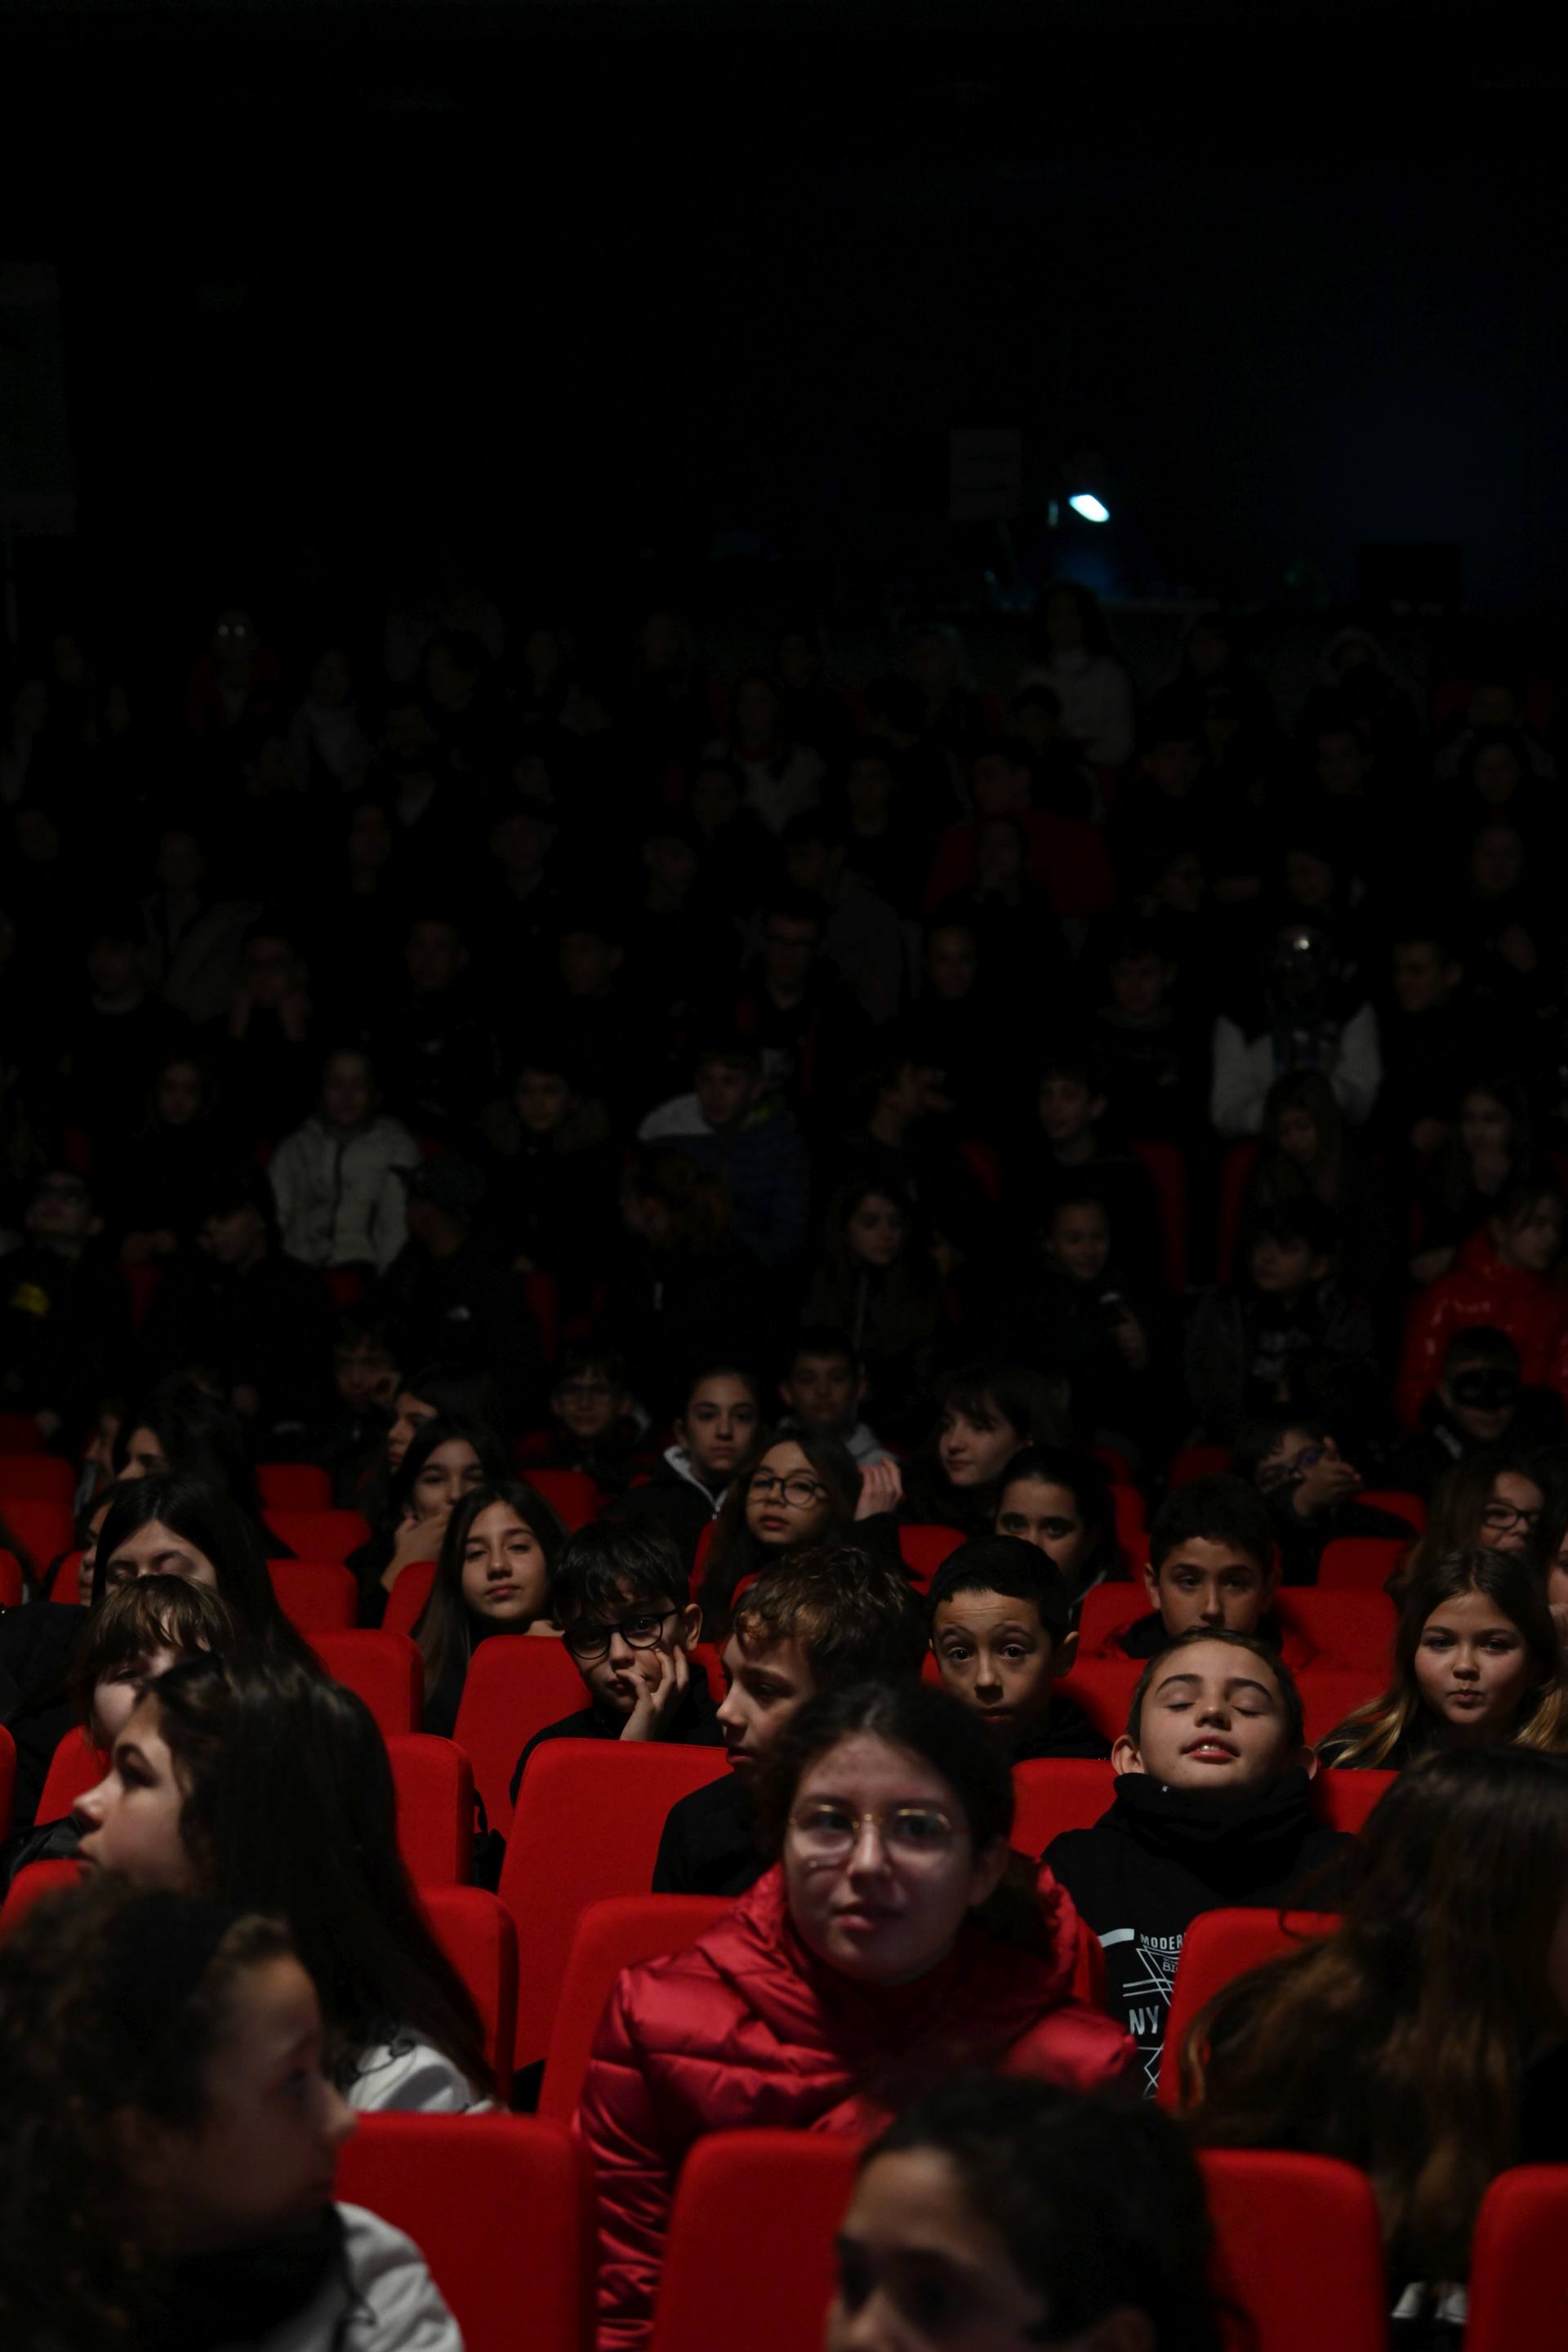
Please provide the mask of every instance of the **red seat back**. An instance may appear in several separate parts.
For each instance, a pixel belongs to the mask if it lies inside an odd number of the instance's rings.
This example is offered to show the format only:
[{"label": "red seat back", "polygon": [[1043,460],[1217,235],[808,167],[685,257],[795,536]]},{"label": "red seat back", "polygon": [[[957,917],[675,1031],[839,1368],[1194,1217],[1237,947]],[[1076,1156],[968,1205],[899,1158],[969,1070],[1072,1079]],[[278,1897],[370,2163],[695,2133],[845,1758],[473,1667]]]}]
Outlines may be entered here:
[{"label": "red seat back", "polygon": [[1124,1733],[1131,1696],[1142,1670],[1142,1661],[1111,1657],[1101,1659],[1087,1658],[1075,1663],[1058,1688],[1076,1700],[1096,1728],[1110,1743]]},{"label": "red seat back", "polygon": [[1198,1915],[1185,1931],[1173,1979],[1157,2092],[1162,2104],[1172,2108],[1179,2105],[1181,2053],[1194,2018],[1210,1999],[1235,1978],[1298,1947],[1303,1940],[1332,1932],[1340,1925],[1337,1914],[1296,1910],[1282,1914],[1272,1908],[1222,1908]]},{"label": "red seat back", "polygon": [[1329,2344],[1338,2352],[1388,2352],[1388,2294],[1377,2202],[1367,2176],[1349,2165],[1320,2157],[1267,2151],[1225,2149],[1199,2152],[1215,2240],[1215,2283],[1223,2305],[1226,2352],[1319,2352]]},{"label": "red seat back", "polygon": [[1218,1229],[1216,1238],[1215,1273],[1218,1282],[1223,1285],[1231,1281],[1239,1235],[1243,1201],[1258,1157],[1258,1144],[1253,1140],[1236,1143],[1226,1153],[1220,1173]]},{"label": "red seat back", "polygon": [[1318,1591],[1324,1592],[1334,1591],[1381,1591],[1410,1546],[1397,1538],[1333,1538],[1324,1549],[1319,1564]]},{"label": "red seat back", "polygon": [[466,1677],[454,1735],[472,1762],[476,1788],[491,1828],[506,1835],[511,1822],[510,1780],[522,1750],[536,1731],[582,1708],[587,1700],[584,1683],[563,1643],[542,1638],[487,1640],[474,1654]]},{"label": "red seat back", "polygon": [[164,1268],[155,1261],[144,1261],[139,1264],[121,1264],[121,1272],[128,1299],[132,1329],[139,1333],[144,1323],[163,1275]]},{"label": "red seat back", "polygon": [[912,1523],[900,1525],[897,1530],[900,1557],[917,1588],[923,1593],[942,1564],[964,1539],[960,1530],[936,1525]]},{"label": "red seat back", "polygon": [[23,1549],[39,1577],[56,1558],[75,1545],[74,1517],[68,1504],[44,1497],[20,1496],[0,1500],[0,1518],[4,1532]]},{"label": "red seat back", "polygon": [[387,1597],[382,1629],[413,1635],[415,1627],[433,1588],[437,1567],[436,1561],[412,1561],[402,1569]]},{"label": "red seat back", "polygon": [[1562,2250],[1568,2236],[1568,2165],[1531,2165],[1506,2170],[1494,2179],[1483,2200],[1474,2237],[1468,2283],[1468,2315],[1464,2352],[1521,2352],[1521,2347],[1562,2342],[1565,2313]]},{"label": "red seat back", "polygon": [[521,1474],[524,1482],[556,1512],[567,1528],[574,1532],[597,1517],[604,1507],[605,1498],[588,1474],[580,1471],[524,1468]]},{"label": "red seat back", "polygon": [[1147,1589],[1142,1575],[1133,1580],[1110,1580],[1091,1587],[1084,1596],[1079,1620],[1079,1649],[1085,1662],[1112,1641],[1114,1636],[1151,1611]]},{"label": "red seat back", "polygon": [[353,1574],[337,1563],[284,1559],[268,1562],[269,1581],[283,1614],[307,1639],[320,1632],[343,1631],[353,1627],[358,1605],[358,1589]]},{"label": "red seat back", "polygon": [[310,1645],[331,1678],[353,1689],[368,1706],[385,1738],[417,1730],[424,1703],[422,1658],[416,1645],[406,1637],[375,1630],[357,1629],[311,1633]]},{"label": "red seat back", "polygon": [[1013,1767],[1016,1811],[1011,1843],[1019,1851],[1037,1859],[1055,1837],[1068,1831],[1094,1826],[1112,1804],[1115,1776],[1109,1761],[1085,1759],[1039,1759],[1024,1761]]},{"label": "red seat back", "polygon": [[76,1475],[70,1463],[45,1454],[6,1456],[0,1454],[0,1512],[14,1501],[47,1501],[70,1509],[75,1493]]},{"label": "red seat back", "polygon": [[1197,1444],[1182,1449],[1173,1457],[1166,1473],[1167,1486],[1171,1490],[1194,1482],[1203,1477],[1224,1473],[1232,1465],[1229,1447],[1215,1444]]},{"label": "red seat back", "polygon": [[1288,1588],[1279,1593],[1276,1610],[1281,1624],[1342,1667],[1365,1670],[1380,1680],[1386,1679],[1393,1668],[1393,1645],[1398,1613],[1392,1600],[1379,1590]]},{"label": "red seat back", "polygon": [[1302,1701],[1305,1738],[1314,1747],[1328,1737],[1352,1712],[1376,1696],[1385,1685],[1385,1677],[1364,1670],[1310,1668],[1298,1678]]},{"label": "red seat back", "polygon": [[31,1863],[16,1874],[0,1907],[0,1937],[5,1934],[24,1917],[36,1901],[54,1891],[78,1885],[81,1874],[80,1866],[71,1860],[55,1859]]},{"label": "red seat back", "polygon": [[275,1508],[288,1512],[330,1511],[332,1507],[331,1477],[326,1470],[314,1464],[273,1462],[258,1465],[255,1482],[263,1510],[268,1512]]},{"label": "red seat back", "polygon": [[419,1899],[435,1938],[465,1983],[478,2009],[484,2030],[486,2053],[503,2096],[508,2095],[515,2064],[515,2023],[518,1967],[516,1937],[510,1916],[492,1894],[469,1885],[421,1887]]},{"label": "red seat back", "polygon": [[0,1549],[0,1610],[19,1606],[25,1598],[26,1587],[20,1562],[10,1550]]},{"label": "red seat back", "polygon": [[1110,1488],[1117,1542],[1125,1556],[1129,1569],[1134,1577],[1140,1577],[1147,1562],[1149,1548],[1146,1514],[1142,1496],[1136,1486],[1127,1482],[1117,1482]]},{"label": "red seat back", "polygon": [[646,1742],[563,1740],[549,1742],[536,1752],[523,1779],[508,1841],[499,1892],[518,1927],[520,1960],[518,2046],[523,2065],[544,2057],[579,1919],[590,1906],[606,1898],[646,1895],[650,1887],[658,1844],[670,1809],[680,1798],[728,1773],[722,1749]]},{"label": "red seat back", "polygon": [[[592,2197],[585,2159],[564,2129],[529,2117],[374,2114],[363,2116],[338,2158],[337,2193],[340,2200],[367,2208],[416,2242],[458,2325],[468,2352],[516,2352],[524,2336],[531,2352],[580,2352],[588,2339],[591,2306]],[[520,2334],[519,2282],[526,2283],[526,2329]]]},{"label": "red seat back", "polygon": [[356,1511],[331,1509],[298,1509],[281,1507],[266,1509],[265,1519],[290,1553],[300,1559],[341,1563],[371,1538],[368,1522]]},{"label": "red seat back", "polygon": [[45,1450],[44,1439],[33,1416],[28,1413],[0,1413],[0,1456],[10,1457],[40,1454]]},{"label": "red seat back", "polygon": [[468,1758],[451,1740],[416,1732],[393,1736],[386,1742],[396,1794],[398,1847],[416,1884],[424,1887],[467,1884],[472,1874],[474,1801],[472,1772]]},{"label": "red seat back", "polygon": [[46,1597],[50,1601],[65,1605],[79,1605],[80,1571],[84,1554],[79,1548],[61,1554],[56,1562]]},{"label": "red seat back", "polygon": [[1312,1779],[1312,1803],[1320,1819],[1328,1826],[1352,1835],[1359,1835],[1373,1810],[1397,1777],[1394,1771],[1321,1769]]},{"label": "red seat back", "polygon": [[560,1322],[560,1306],[558,1286],[553,1277],[538,1271],[522,1277],[526,1302],[539,1332],[542,1352],[546,1361],[554,1362],[559,1353]]},{"label": "red seat back", "polygon": [[16,1768],[16,1750],[12,1735],[4,1727],[0,1727],[0,1833],[8,1833],[13,1805]]},{"label": "red seat back", "polygon": [[1173,1295],[1180,1297],[1186,1286],[1187,1186],[1185,1159],[1179,1146],[1169,1142],[1133,1142],[1131,1149],[1148,1171],[1152,1181],[1164,1251],[1167,1286]]},{"label": "red seat back", "polygon": [[1405,1520],[1418,1533],[1425,1532],[1428,1516],[1426,1503],[1417,1493],[1401,1489],[1373,1489],[1364,1491],[1358,1498],[1362,1504],[1382,1510]]},{"label": "red seat back", "polygon": [[107,1759],[92,1746],[84,1730],[74,1727],[62,1736],[50,1760],[39,1797],[35,1819],[39,1824],[63,1819],[70,1814],[78,1799],[103,1779],[108,1769]]},{"label": "red seat back", "polygon": [[851,2139],[772,2130],[713,2133],[700,2139],[684,2164],[678,2184],[652,2339],[652,2352],[728,2352],[739,2342],[750,2352],[820,2352],[827,2311],[836,2286],[835,2240],[854,2185],[859,2147]]},{"label": "red seat back", "polygon": [[539,2102],[540,2116],[564,2122],[574,2113],[600,2018],[621,1969],[680,1948],[697,1939],[730,1906],[723,1898],[642,1895],[595,1902],[579,1918],[553,2021]]}]

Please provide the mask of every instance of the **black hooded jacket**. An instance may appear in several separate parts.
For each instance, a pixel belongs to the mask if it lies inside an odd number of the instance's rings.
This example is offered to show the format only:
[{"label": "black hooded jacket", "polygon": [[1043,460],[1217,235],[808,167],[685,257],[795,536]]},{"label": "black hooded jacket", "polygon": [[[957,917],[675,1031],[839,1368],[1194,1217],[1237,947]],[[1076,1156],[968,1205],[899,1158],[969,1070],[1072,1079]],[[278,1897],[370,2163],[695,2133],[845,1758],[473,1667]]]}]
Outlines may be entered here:
[{"label": "black hooded jacket", "polygon": [[1342,1897],[1344,1860],[1355,1841],[1318,1822],[1310,1809],[1306,1771],[1296,1767],[1257,1790],[1231,1792],[1171,1787],[1142,1772],[1118,1777],[1112,1807],[1091,1829],[1066,1832],[1052,1842],[1044,1857],[1105,1949],[1108,2011],[1125,2025],[1138,2043],[1148,2096],[1155,2092],[1176,1965],[1186,1928],[1201,1912],[1226,1907],[1271,1907],[1291,1899],[1304,1908],[1335,1909]]}]

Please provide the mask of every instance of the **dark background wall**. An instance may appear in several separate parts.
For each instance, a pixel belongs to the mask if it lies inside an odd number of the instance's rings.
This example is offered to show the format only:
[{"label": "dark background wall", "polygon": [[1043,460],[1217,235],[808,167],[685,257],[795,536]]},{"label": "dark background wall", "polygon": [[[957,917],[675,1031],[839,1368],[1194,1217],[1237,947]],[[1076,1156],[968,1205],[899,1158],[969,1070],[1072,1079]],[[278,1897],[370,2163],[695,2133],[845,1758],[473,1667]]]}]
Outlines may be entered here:
[{"label": "dark background wall", "polygon": [[926,8],[519,6],[106,11],[68,5],[13,13],[10,83],[22,107],[10,242],[58,261],[71,436],[84,549],[102,593],[138,580],[152,607],[225,572],[334,577],[385,560],[431,522],[458,520],[526,574],[587,578],[640,549],[698,561],[723,530],[868,590],[942,541],[949,427],[1015,425],[1026,435],[1026,507],[1014,546],[1027,556],[1058,457],[1086,444],[1103,453],[1116,492],[1110,585],[1267,598],[1303,560],[1345,597],[1364,541],[1462,541],[1471,603],[1552,604],[1568,525],[1565,182],[1555,94],[1497,22],[1437,11],[1416,39],[1366,11]]}]

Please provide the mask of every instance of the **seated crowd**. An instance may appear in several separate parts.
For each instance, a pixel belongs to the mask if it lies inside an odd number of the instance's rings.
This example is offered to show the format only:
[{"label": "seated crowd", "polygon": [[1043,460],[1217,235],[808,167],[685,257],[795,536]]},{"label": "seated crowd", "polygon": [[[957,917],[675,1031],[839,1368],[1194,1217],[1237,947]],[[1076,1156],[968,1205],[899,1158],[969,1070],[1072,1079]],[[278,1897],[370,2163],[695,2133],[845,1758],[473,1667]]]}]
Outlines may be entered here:
[{"label": "seated crowd", "polygon": [[[459,2352],[459,2326],[416,2246],[332,2184],[360,2116],[566,2114],[595,2193],[597,2352],[647,2352],[690,2153],[712,2133],[772,2127],[856,2143],[829,2352],[1218,2352],[1228,2326],[1207,2198],[1215,2150],[1339,2157],[1373,2183],[1395,2340],[1429,2352],[1458,2345],[1481,2205],[1512,2167],[1568,2164],[1568,1131],[1562,979],[1528,856],[1557,838],[1549,698],[1512,659],[1476,647],[1419,714],[1374,639],[1342,632],[1303,711],[1287,726],[1230,621],[1208,614],[1141,709],[1092,596],[1059,583],[1006,705],[978,692],[952,630],[911,627],[885,675],[849,685],[814,630],[785,635],[773,672],[718,680],[673,614],[647,614],[624,662],[493,609],[272,651],[233,613],[193,667],[186,736],[169,745],[133,693],[113,749],[60,670],[125,703],[62,635],[4,774],[16,890],[0,916],[0,1761],[14,1785],[0,1864],[0,2336],[21,2347]],[[597,1869],[591,1894],[699,1901],[681,1934],[627,1951],[574,2075],[566,2071],[566,1948],[526,1983],[528,1931]],[[445,1883],[415,1849],[405,1773],[438,1751],[458,1772],[459,1833]],[[1280,1929],[1191,2013],[1182,1993],[1212,1914]],[[679,1771],[637,1845],[658,1752]],[[463,1920],[511,1968],[498,2002]],[[521,1981],[530,2041],[499,2024]]]}]

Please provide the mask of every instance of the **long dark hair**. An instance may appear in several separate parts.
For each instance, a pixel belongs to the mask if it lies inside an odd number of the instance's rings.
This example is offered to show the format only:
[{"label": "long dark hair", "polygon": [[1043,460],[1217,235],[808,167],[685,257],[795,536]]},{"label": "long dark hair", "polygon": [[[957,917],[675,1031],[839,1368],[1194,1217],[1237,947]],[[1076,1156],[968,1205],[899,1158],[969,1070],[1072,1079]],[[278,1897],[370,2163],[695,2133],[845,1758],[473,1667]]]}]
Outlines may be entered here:
[{"label": "long dark hair", "polygon": [[1431,1498],[1426,1528],[1402,1566],[1400,1580],[1405,1585],[1436,1561],[1456,1551],[1480,1548],[1482,1517],[1499,1476],[1510,1473],[1537,1486],[1545,1497],[1544,1484],[1524,1454],[1500,1447],[1479,1450],[1449,1465],[1438,1478]]},{"label": "long dark hair", "polygon": [[418,1478],[434,1452],[446,1443],[462,1440],[472,1447],[479,1462],[483,1482],[491,1485],[504,1483],[510,1473],[502,1442],[494,1431],[442,1413],[421,1425],[410,1442],[396,1473],[391,1481],[384,1517],[376,1537],[388,1538],[389,1553],[412,1501]]},{"label": "long dark hair", "polygon": [[921,1520],[959,1527],[973,1534],[990,1527],[1000,1482],[962,1494],[950,1485],[941,1463],[939,1448],[945,1416],[955,1412],[982,1423],[999,1418],[1018,1432],[1020,1447],[1065,1447],[1068,1433],[1059,1394],[1046,1377],[1030,1367],[1002,1361],[971,1364],[951,1373],[938,1394],[935,1423],[910,1467],[907,1489]]},{"label": "long dark hair", "polygon": [[[173,1894],[147,1894],[106,1873],[36,1905],[0,1947],[0,2137],[8,2153],[6,2193],[0,2200],[0,2338],[11,2346],[106,2347],[143,2341],[141,2330],[166,2314],[167,2271],[148,2231],[147,2197],[126,2154],[123,2117],[126,2108],[184,2127],[198,2123],[211,2107],[207,2069],[230,2023],[237,1981],[248,1969],[289,1954],[290,1941],[278,1921],[249,1916],[232,1918]],[[172,1933],[184,1945],[212,1943],[210,1956],[174,2009],[158,1994],[166,1972],[144,1964]]]},{"label": "long dark hair", "polygon": [[1202,2176],[1178,2126],[1153,2105],[1080,2096],[1044,2081],[962,2074],[939,2084],[913,2101],[860,2159],[862,2173],[881,2156],[922,2149],[940,2151],[956,2173],[973,2223],[999,2235],[1018,2273],[1038,2295],[1045,2314],[1034,2335],[1055,2343],[1079,2339],[1120,2306],[1131,2305],[1152,2323],[1154,2352],[1218,2352],[1223,2338],[1209,2273],[1213,2238]]},{"label": "long dark hair", "polygon": [[479,1486],[454,1508],[447,1527],[429,1596],[412,1630],[424,1661],[425,1687],[427,1696],[455,1658],[466,1663],[471,1657],[476,1639],[474,1616],[463,1598],[462,1580],[466,1546],[475,1519],[496,1504],[512,1512],[540,1542],[548,1579],[565,1538],[565,1528],[554,1510],[525,1481],[505,1480]]},{"label": "long dark hair", "polygon": [[752,1485],[764,1455],[776,1444],[797,1445],[826,1495],[829,1509],[828,1524],[807,1539],[813,1548],[851,1541],[860,1488],[860,1475],[844,1444],[837,1437],[813,1431],[780,1433],[757,1444],[747,1465],[730,1487],[715,1524],[700,1591],[706,1627],[726,1628],[736,1588],[745,1578],[788,1555],[795,1547],[771,1548],[759,1544],[747,1524],[746,1508]]},{"label": "long dark hair", "polygon": [[222,1492],[188,1472],[170,1471],[131,1483],[119,1494],[99,1534],[93,1574],[92,1606],[96,1609],[110,1588],[107,1566],[114,1552],[138,1530],[156,1521],[201,1551],[213,1565],[218,1592],[264,1655],[294,1661],[320,1673],[310,1651],[282,1612],[273,1591],[259,1533]]},{"label": "long dark hair", "polygon": [[259,1520],[259,1507],[243,1429],[237,1416],[194,1379],[182,1374],[166,1381],[123,1416],[114,1446],[121,1477],[124,1475],[131,1437],[138,1428],[149,1428],[157,1438],[161,1454],[168,1470],[187,1472],[226,1494],[249,1518]]},{"label": "long dark hair", "polygon": [[[759,1773],[756,1805],[758,1843],[771,1861],[782,1855],[788,1820],[800,1783],[809,1769],[843,1740],[861,1734],[878,1738],[920,1759],[947,1784],[959,1802],[976,1855],[1010,1837],[1015,1816],[1015,1792],[1011,1773],[999,1747],[976,1713],[945,1692],[910,1677],[817,1692],[796,1711],[767,1755]],[[1000,1939],[1045,1956],[1052,1952],[1050,1934],[1035,1891],[1033,1866],[1017,1854],[999,1886],[970,1916]]]},{"label": "long dark hair", "polygon": [[1521,2077],[1544,2040],[1561,2038],[1563,2017],[1547,1968],[1568,1882],[1568,1759],[1516,1745],[1428,1759],[1399,1776],[1363,1831],[1359,1866],[1341,1928],[1233,1981],[1197,2017],[1184,2053],[1184,2091],[1195,2137],[1210,2145],[1302,2150],[1344,2159],[1372,2175],[1395,2276],[1454,2280],[1465,2275],[1478,2206],[1495,2174],[1519,2160]]},{"label": "long dark hair", "polygon": [[1464,1548],[1431,1562],[1408,1584],[1395,1635],[1394,1676],[1384,1693],[1352,1713],[1331,1736],[1343,1744],[1334,1761],[1373,1767],[1407,1759],[1431,1744],[1436,1732],[1416,1680],[1415,1662],[1426,1623],[1436,1607],[1473,1592],[1486,1596],[1517,1627],[1537,1670],[1535,1685],[1521,1702],[1510,1744],[1559,1753],[1568,1748],[1568,1690],[1563,1676],[1560,1645],[1540,1574],[1528,1560],[1515,1554]]},{"label": "long dark hair", "polygon": [[275,1664],[227,1673],[207,1655],[187,1660],[147,1686],[185,1796],[179,1832],[205,1894],[284,1919],[321,1999],[342,2080],[350,2082],[366,2051],[410,2032],[437,2048],[477,2089],[489,2083],[480,2023],[467,1989],[431,1936],[397,1844],[395,1792],[384,1741],[370,1712],[355,1694],[319,1675]]}]

